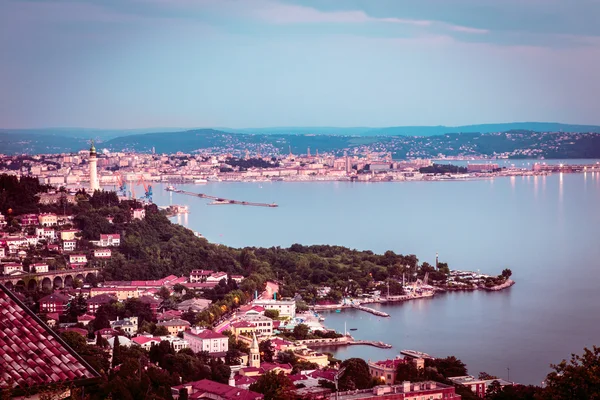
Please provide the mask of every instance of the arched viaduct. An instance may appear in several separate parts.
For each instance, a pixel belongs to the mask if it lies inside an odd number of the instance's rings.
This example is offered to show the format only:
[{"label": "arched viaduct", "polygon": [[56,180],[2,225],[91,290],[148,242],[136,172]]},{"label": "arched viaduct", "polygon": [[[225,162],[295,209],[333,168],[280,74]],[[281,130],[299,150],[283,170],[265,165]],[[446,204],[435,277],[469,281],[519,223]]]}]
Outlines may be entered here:
[{"label": "arched viaduct", "polygon": [[78,280],[82,282],[89,282],[97,276],[99,268],[83,268],[81,269],[52,271],[41,273],[25,274],[17,276],[4,277],[0,277],[0,283],[4,284],[7,288],[12,289],[21,287],[31,290],[38,288],[51,289],[68,287],[72,287],[74,281]]}]

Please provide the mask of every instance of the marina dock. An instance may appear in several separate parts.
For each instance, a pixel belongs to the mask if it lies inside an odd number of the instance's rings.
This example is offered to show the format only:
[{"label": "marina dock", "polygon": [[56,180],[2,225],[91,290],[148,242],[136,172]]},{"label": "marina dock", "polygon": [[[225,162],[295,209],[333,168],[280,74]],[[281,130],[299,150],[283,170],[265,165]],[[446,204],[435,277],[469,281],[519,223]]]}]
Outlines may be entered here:
[{"label": "marina dock", "polygon": [[209,199],[213,200],[213,204],[220,204],[225,205],[229,204],[238,205],[268,207],[274,208],[279,206],[274,203],[267,203],[251,202],[235,200],[227,199],[201,193],[197,193],[181,190],[170,186],[165,189],[171,192]]}]

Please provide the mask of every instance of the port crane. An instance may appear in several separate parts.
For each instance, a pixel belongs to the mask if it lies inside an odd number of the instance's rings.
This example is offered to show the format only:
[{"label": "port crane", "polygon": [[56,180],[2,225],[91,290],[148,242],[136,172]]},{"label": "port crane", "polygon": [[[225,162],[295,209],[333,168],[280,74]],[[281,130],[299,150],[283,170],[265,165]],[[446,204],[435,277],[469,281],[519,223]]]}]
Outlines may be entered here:
[{"label": "port crane", "polygon": [[142,184],[144,188],[145,193],[143,197],[144,198],[150,202],[152,202],[152,197],[153,193],[152,190],[152,186],[148,184],[147,183],[144,179],[143,176],[140,176],[137,183],[138,185]]},{"label": "port crane", "polygon": [[127,185],[123,177],[120,173],[119,173],[116,174],[118,187],[118,194],[124,197],[127,196]]}]

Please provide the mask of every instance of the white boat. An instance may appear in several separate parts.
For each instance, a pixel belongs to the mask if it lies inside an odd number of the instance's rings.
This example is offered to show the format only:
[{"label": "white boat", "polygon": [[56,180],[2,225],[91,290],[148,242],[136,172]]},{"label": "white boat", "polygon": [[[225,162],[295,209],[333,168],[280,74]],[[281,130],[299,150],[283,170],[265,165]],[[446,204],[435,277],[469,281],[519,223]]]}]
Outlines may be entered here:
[{"label": "white boat", "polygon": [[168,185],[166,188],[167,191],[175,191],[175,187],[172,185]]},{"label": "white boat", "polygon": [[201,184],[209,182],[205,179],[197,179],[193,182],[196,184]]}]

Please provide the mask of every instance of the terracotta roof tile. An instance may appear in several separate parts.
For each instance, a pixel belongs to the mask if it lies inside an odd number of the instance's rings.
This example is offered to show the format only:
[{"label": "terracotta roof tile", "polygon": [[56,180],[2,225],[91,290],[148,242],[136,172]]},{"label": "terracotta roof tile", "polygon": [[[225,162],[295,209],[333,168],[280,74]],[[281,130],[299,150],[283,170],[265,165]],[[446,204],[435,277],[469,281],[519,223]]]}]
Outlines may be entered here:
[{"label": "terracotta roof tile", "polygon": [[0,388],[11,386],[17,392],[25,388],[35,390],[36,388],[61,382],[80,381],[100,376],[79,356],[10,292],[4,286],[0,284],[0,361]]}]

